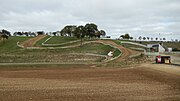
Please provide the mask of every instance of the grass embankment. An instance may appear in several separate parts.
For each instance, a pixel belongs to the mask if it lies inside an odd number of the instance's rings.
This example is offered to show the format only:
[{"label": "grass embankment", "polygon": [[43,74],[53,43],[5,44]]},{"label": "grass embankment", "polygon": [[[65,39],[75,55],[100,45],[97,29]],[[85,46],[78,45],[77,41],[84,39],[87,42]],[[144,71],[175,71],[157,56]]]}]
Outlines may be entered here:
[{"label": "grass embankment", "polygon": [[39,47],[41,47],[43,42],[47,40],[47,39],[51,37],[52,36],[46,36],[46,37],[38,41],[34,46]]},{"label": "grass embankment", "polygon": [[54,44],[67,43],[67,42],[79,40],[78,38],[74,37],[68,37],[58,36],[54,36],[56,37],[52,37],[48,42],[47,40],[46,44]]},{"label": "grass embankment", "polygon": [[[167,47],[175,49],[180,51],[180,42],[163,42],[163,44]],[[135,43],[140,43],[145,45],[150,44],[156,44],[161,42],[148,41],[150,42],[144,41],[140,41]]]},{"label": "grass embankment", "polygon": [[21,49],[17,46],[17,42],[22,42],[28,39],[33,38],[31,37],[25,37],[11,36],[12,37],[8,37],[10,38],[4,42],[6,43],[0,42],[0,55],[7,53],[13,52],[14,51],[18,51],[16,50]]},{"label": "grass embankment", "polygon": [[[136,45],[128,44],[124,43],[121,43],[121,41],[124,41],[137,43],[145,45],[150,44],[156,44],[161,42],[149,41],[133,41],[129,40],[131,41],[125,40],[115,40],[114,42],[121,45],[125,46],[125,47],[133,49],[133,47],[137,48],[141,48],[144,49],[146,48]],[[180,42],[163,42],[163,43],[166,47],[171,48],[174,50],[176,50],[180,51]]]},{"label": "grass embankment", "polygon": [[[22,49],[17,47],[16,44],[17,41],[21,41],[19,42],[29,39],[26,37],[27,38],[22,37],[24,39],[21,39],[21,37],[16,37],[18,38],[9,39],[1,48],[2,49],[5,47],[6,50],[3,51],[7,53],[5,53],[0,55],[0,62],[3,63],[45,63],[43,62],[50,63],[82,63],[97,62],[101,62],[106,57],[90,55],[86,55],[86,53],[91,54],[103,55],[107,55],[107,54],[110,50],[114,50],[114,48],[107,45],[105,45],[97,43],[84,44],[82,47],[78,47],[63,49],[38,49],[32,50]],[[43,39],[42,42],[48,38],[49,37],[47,37]],[[116,55],[121,52],[116,51]],[[13,52],[9,52],[12,50],[13,50]],[[40,44],[40,41],[37,43]],[[10,47],[12,48],[7,48]]]},{"label": "grass embankment", "polygon": [[[69,37],[59,36],[55,36],[51,38],[50,37],[52,36],[48,36],[43,39],[39,41],[35,44],[35,46],[42,47],[65,47],[67,46],[78,45],[76,44],[80,45],[81,44],[80,39],[79,39],[75,37]],[[46,43],[45,41],[49,38],[50,38]],[[45,45],[42,45],[43,42]],[[84,43],[84,38],[83,41]]]},{"label": "grass embankment", "polygon": [[[114,40],[115,43],[123,46],[127,48],[129,48],[133,50],[143,52],[145,49],[146,48],[138,45],[137,45],[126,43],[122,43],[122,42],[118,40]],[[129,42],[133,42],[131,41],[129,41]],[[128,42],[128,41],[127,41],[127,42]]]},{"label": "grass embankment", "polygon": [[[56,36],[56,37],[49,38],[51,39],[46,42],[43,44],[47,44],[42,46],[46,47],[63,47],[74,46],[81,45],[81,40],[75,37],[60,36]],[[83,43],[91,41],[93,40],[88,40],[85,38],[82,39],[82,44],[85,44]]]}]

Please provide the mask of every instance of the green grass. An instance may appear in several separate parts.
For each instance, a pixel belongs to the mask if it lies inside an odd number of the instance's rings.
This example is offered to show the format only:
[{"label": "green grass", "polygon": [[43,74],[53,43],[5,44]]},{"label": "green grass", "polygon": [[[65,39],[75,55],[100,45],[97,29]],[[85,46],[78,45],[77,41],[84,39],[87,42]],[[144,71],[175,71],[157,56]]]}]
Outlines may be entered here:
[{"label": "green grass", "polygon": [[121,41],[117,40],[114,40],[112,41],[119,45],[122,45]]},{"label": "green grass", "polygon": [[[115,49],[112,47],[108,45],[104,45],[100,43],[93,43],[85,44],[82,46],[72,48],[62,49],[56,48],[58,49],[34,49],[28,50],[30,49],[24,49],[17,47],[17,41],[22,42],[32,37],[11,37],[4,43],[0,42],[0,63],[44,63],[42,62],[51,63],[68,63],[75,62],[76,64],[76,60],[78,60],[78,62],[77,63],[81,62],[81,60],[79,60],[78,59],[82,59],[82,60],[82,64],[84,62],[99,62],[104,59],[104,57],[87,55],[83,55],[86,53],[103,55],[107,55],[109,51],[111,51],[115,50],[114,57],[118,56],[121,52],[117,49]],[[36,43],[36,46],[41,46],[41,43],[45,41],[46,39],[50,37],[51,36],[48,36]],[[80,42],[78,43],[72,43],[75,44],[79,44]],[[65,42],[64,40],[63,42]],[[84,59],[86,60],[83,60]]]},{"label": "green grass", "polygon": [[66,37],[58,36],[54,36],[56,37],[52,37],[49,41],[48,40],[46,44],[59,44],[68,42],[78,40],[78,38],[74,37]]},{"label": "green grass", "polygon": [[[176,49],[180,50],[180,42],[163,42],[163,43],[166,47],[173,48],[178,48]],[[142,41],[140,42],[136,42],[138,43],[145,44],[143,45],[152,44],[156,44],[161,42],[156,42],[148,41],[150,42]]]},{"label": "green grass", "polygon": [[178,48],[176,49],[180,51],[180,42],[168,42],[164,43],[165,46],[175,49],[173,48]]},{"label": "green grass", "polygon": [[8,53],[11,52],[16,51],[20,48],[18,47],[17,46],[17,42],[19,42],[17,41],[22,42],[32,37],[25,37],[11,36],[12,37],[8,37],[10,38],[4,42],[6,43],[0,42],[0,54]]},{"label": "green grass", "polygon": [[49,37],[50,39],[50,36],[46,36],[46,37],[38,41],[34,46],[41,47],[43,42],[47,40]]},{"label": "green grass", "polygon": [[[66,62],[64,63],[72,62],[76,62],[76,59],[93,59],[91,62],[93,61],[95,62],[99,61],[103,59],[102,57],[97,57],[94,59],[94,57],[95,56],[91,56],[75,55],[71,55],[74,54],[82,54],[87,53],[96,54],[107,55],[108,52],[112,50],[114,50],[114,48],[110,47],[110,46],[97,43],[89,43],[91,44],[86,44],[81,47],[70,48],[64,49],[51,49],[35,50],[19,49],[16,51],[12,52],[8,54],[2,55],[0,57],[0,63],[42,63],[44,62],[53,63],[53,62],[57,63],[61,62],[60,63]],[[118,57],[118,53],[121,53],[117,51],[115,56],[117,55]]]},{"label": "green grass", "polygon": [[120,55],[121,53],[122,52],[118,49],[117,48],[114,52],[113,57],[114,58]]},{"label": "green grass", "polygon": [[88,43],[90,44],[86,44],[81,47],[75,48],[74,50],[75,52],[86,53],[91,53],[96,54],[107,55],[108,52],[114,49],[113,47],[112,49],[112,47],[108,45],[104,45],[99,43]]},{"label": "green grass", "polygon": [[[176,48],[178,50],[180,50],[180,42],[163,42],[163,43],[166,47],[175,49]],[[120,42],[125,40],[114,40],[114,42],[118,44],[123,45],[128,48],[131,47],[143,48],[143,47],[135,45],[125,44],[123,44]],[[131,41],[131,40],[128,42],[132,42],[139,43],[144,45],[151,44],[156,44],[161,42],[149,41]],[[127,39],[126,41],[128,41]]]}]

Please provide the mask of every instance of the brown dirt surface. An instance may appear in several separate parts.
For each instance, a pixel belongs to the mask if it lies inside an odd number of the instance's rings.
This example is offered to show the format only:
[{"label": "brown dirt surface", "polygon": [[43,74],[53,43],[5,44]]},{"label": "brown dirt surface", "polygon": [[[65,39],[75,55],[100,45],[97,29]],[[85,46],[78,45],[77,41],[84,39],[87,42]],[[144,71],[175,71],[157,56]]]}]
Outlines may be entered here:
[{"label": "brown dirt surface", "polygon": [[[47,68],[31,68],[21,69],[15,68],[0,68],[0,101],[125,101],[123,100],[130,101],[148,100],[159,101],[180,101],[180,76],[169,72],[164,72],[160,70],[152,69],[150,65],[128,68],[113,68],[109,69],[101,68],[92,68],[88,66],[76,68],[74,68],[72,64],[70,67],[66,68],[61,67]],[[154,64],[153,67],[158,66]]]},{"label": "brown dirt surface", "polygon": [[[98,41],[94,41],[97,42],[105,44],[108,44],[113,46],[117,48],[121,51],[121,56],[114,60],[113,61],[109,61],[109,62],[98,65],[98,66],[102,67],[100,66],[107,67],[109,68],[110,67],[125,67],[125,65],[127,66],[131,65],[138,64],[138,62],[134,62],[132,58],[130,57],[133,56],[140,53],[140,52],[132,50],[122,46],[123,45],[119,45],[114,42],[111,40],[96,40]],[[95,66],[94,64],[93,66]]]},{"label": "brown dirt surface", "polygon": [[118,45],[112,41],[110,40],[99,40],[96,42],[100,42],[105,44],[109,44],[116,47],[121,50],[121,54],[122,52],[121,56],[115,61],[121,61],[128,58],[132,55],[134,55],[138,53],[138,52],[124,47],[122,45]]},{"label": "brown dirt surface", "polygon": [[[67,67],[60,66],[54,67],[33,67],[19,68],[5,67],[7,68],[0,67],[0,101],[125,101],[123,100],[130,101],[148,100],[157,101],[180,101],[180,77],[179,73],[180,69],[178,66],[165,65],[153,64],[143,64],[139,66],[132,66],[128,68],[99,68],[93,67],[86,65],[79,67],[75,65],[71,65]],[[130,56],[136,54],[137,52],[123,47],[118,45],[111,41],[106,41],[100,40],[104,43],[113,45],[117,47],[122,51],[122,55],[115,61],[119,62],[126,59]],[[172,70],[171,68],[176,68]]]},{"label": "brown dirt surface", "polygon": [[47,36],[45,35],[39,35],[35,37],[25,41],[19,44],[22,46],[25,47],[33,47],[35,43],[44,38],[45,37]]}]

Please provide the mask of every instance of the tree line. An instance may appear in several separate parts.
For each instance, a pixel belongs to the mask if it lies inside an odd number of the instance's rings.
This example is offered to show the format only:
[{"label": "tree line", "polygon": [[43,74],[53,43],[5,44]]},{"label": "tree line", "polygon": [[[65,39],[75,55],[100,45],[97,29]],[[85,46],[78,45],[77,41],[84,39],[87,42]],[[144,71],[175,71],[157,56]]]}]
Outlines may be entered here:
[{"label": "tree line", "polygon": [[10,37],[8,36],[11,36],[11,33],[8,31],[4,29],[0,31],[0,40],[2,40],[4,44],[5,40],[6,40]]},{"label": "tree line", "polygon": [[[99,30],[97,25],[93,23],[89,23],[84,26],[82,25],[77,26],[79,25],[68,25],[66,26],[62,29],[60,31],[52,32],[45,33],[44,31],[32,32],[31,31],[27,32],[15,32],[14,31],[13,36],[30,36],[45,35],[43,34],[50,35],[48,34],[55,36],[67,36],[72,37],[70,36],[79,38],[81,37],[85,37],[94,38],[92,37],[96,38],[100,38],[100,36],[105,36],[106,34],[107,33],[103,30]],[[4,35],[10,36],[11,35],[9,31],[5,30],[4,29],[2,33],[7,33],[7,32],[9,33]]]},{"label": "tree line", "polygon": [[93,37],[96,38],[100,38],[100,36],[105,36],[106,34],[107,33],[103,30],[99,30],[97,25],[93,23],[89,23],[91,24],[86,24],[85,26],[79,25],[80,26],[73,25],[69,25],[65,26],[60,32],[62,37],[63,36],[74,36],[78,38],[82,37],[86,37],[93,38]]}]

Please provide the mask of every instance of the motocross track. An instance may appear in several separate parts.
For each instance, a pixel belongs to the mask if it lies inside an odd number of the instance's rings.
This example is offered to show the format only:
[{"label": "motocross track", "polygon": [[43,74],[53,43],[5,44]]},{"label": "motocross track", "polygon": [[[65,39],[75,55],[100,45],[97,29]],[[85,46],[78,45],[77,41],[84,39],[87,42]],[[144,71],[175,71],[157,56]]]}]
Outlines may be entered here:
[{"label": "motocross track", "polygon": [[[56,67],[34,67],[18,68],[4,67],[0,68],[0,101],[126,101],[137,101],[142,100],[165,101],[180,101],[180,68],[177,66],[166,65],[150,64],[141,64],[143,65],[126,68],[102,68],[92,67],[88,65],[70,65],[67,67],[62,66]],[[131,55],[136,54],[136,52],[125,48],[110,41],[100,41],[104,43],[113,45],[117,47],[122,50],[122,56],[115,60],[119,62],[127,58]],[[170,69],[173,68],[173,70]]]},{"label": "motocross track", "polygon": [[33,47],[36,42],[37,44],[37,42],[47,36],[45,35],[39,35],[35,37],[25,41],[19,44],[22,46],[25,47]]},{"label": "motocross track", "polygon": [[135,51],[124,47],[120,45],[118,45],[112,41],[108,40],[99,40],[96,42],[104,43],[105,44],[109,44],[118,48],[121,52],[122,53],[120,57],[114,61],[120,61],[124,60],[128,58],[132,55],[134,55],[138,53],[138,52]]}]

